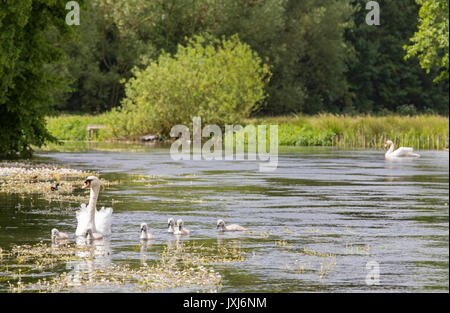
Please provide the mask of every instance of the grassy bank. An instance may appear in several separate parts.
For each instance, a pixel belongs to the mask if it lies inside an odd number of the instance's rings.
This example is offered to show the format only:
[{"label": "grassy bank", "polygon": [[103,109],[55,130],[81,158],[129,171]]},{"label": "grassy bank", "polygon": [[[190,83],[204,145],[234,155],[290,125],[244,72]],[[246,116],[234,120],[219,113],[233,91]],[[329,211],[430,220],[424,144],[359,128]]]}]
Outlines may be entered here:
[{"label": "grassy bank", "polygon": [[[47,117],[47,127],[51,134],[60,140],[69,140],[80,141],[89,140],[88,135],[87,126],[90,124],[108,125],[108,113],[104,114],[96,115],[69,115],[65,114],[54,117]],[[114,139],[109,128],[99,130],[96,135],[96,140]]]},{"label": "grassy bank", "polygon": [[[400,116],[392,115],[380,117],[368,116],[359,116],[353,117],[328,114],[311,116],[289,116],[256,118],[244,120],[246,125],[264,125],[277,124],[279,128],[279,144],[283,146],[328,146],[374,148],[381,148],[387,138],[395,141],[397,145],[413,146],[417,149],[437,149],[448,148],[449,128],[449,118],[435,115]],[[49,117],[47,120],[50,133],[61,140],[74,140],[79,141],[88,140],[87,125],[92,124],[100,124],[105,125],[109,128],[99,130],[94,140],[112,140],[119,139],[114,136],[114,126],[110,122],[108,113],[94,116],[88,115],[63,115],[56,117]]]},{"label": "grassy bank", "polygon": [[393,115],[376,117],[372,116],[341,116],[329,114],[322,114],[313,116],[291,116],[248,119],[246,122],[250,124],[275,124],[279,125],[279,144],[285,146],[332,146],[362,148],[382,148],[386,139],[391,139],[398,145],[412,146],[418,149],[437,149],[448,148],[449,128],[449,118],[436,115],[427,115],[405,116]]}]

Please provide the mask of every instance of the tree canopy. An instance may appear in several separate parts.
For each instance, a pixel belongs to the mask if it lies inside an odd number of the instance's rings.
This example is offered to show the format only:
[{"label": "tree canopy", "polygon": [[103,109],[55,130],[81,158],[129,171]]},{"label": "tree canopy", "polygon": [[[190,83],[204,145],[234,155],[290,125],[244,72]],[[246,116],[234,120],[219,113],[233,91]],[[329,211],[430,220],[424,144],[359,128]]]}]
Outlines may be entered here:
[{"label": "tree canopy", "polygon": [[[63,51],[55,45],[55,41],[61,40],[61,37],[68,38],[70,31],[69,27],[65,22],[66,11],[65,9],[66,1],[60,0],[26,0],[20,1],[6,0],[0,2],[0,123],[2,131],[0,133],[0,155],[9,157],[22,156],[29,156],[31,152],[31,144],[40,146],[47,140],[52,139],[45,126],[45,116],[49,113],[52,103],[52,95],[55,89],[62,88],[60,77],[49,72],[48,65],[56,63],[62,59]],[[45,33],[50,30],[54,36],[53,40],[48,38]]]},{"label": "tree canopy", "polygon": [[437,76],[436,81],[447,79],[449,78],[449,0],[416,0],[420,5],[418,30],[411,39],[412,45],[404,47],[407,51],[407,59],[415,55],[419,58],[421,67],[425,69],[429,74],[432,69],[437,68],[441,73]]}]

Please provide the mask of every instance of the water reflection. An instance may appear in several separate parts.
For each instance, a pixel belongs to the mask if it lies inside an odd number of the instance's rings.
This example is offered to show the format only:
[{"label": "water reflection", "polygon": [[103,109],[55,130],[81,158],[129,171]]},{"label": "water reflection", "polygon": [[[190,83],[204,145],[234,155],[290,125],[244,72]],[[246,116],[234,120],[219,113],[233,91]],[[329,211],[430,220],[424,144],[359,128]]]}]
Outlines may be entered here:
[{"label": "water reflection", "polygon": [[141,265],[147,266],[147,253],[149,248],[151,248],[154,241],[155,240],[140,240],[140,257]]},{"label": "water reflection", "polygon": [[94,285],[96,283],[94,275],[97,271],[104,271],[110,267],[112,262],[111,257],[111,241],[107,238],[99,240],[88,240],[82,237],[76,237],[76,246],[79,248],[76,253],[78,259],[68,262],[67,267],[72,269],[67,275],[67,280],[69,281],[69,285],[80,287],[86,285],[86,283]]},{"label": "water reflection", "polygon": [[173,250],[178,252],[183,251],[183,245],[185,238],[185,236],[181,235],[174,235],[174,236],[169,238],[167,244],[167,250],[169,251],[173,251]]}]

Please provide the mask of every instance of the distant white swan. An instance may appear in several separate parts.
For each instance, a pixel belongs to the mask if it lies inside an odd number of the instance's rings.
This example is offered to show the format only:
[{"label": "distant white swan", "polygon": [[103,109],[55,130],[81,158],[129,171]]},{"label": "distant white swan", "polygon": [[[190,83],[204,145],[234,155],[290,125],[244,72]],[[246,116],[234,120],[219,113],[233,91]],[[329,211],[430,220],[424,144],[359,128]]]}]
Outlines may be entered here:
[{"label": "distant white swan", "polygon": [[83,189],[90,187],[90,198],[88,206],[82,204],[80,210],[76,212],[77,221],[78,221],[76,232],[76,236],[85,236],[87,231],[90,229],[93,234],[98,237],[99,236],[94,234],[99,234],[103,236],[107,236],[111,234],[111,228],[112,208],[106,208],[102,207],[102,209],[97,211],[96,209],[96,205],[100,189],[100,181],[97,177],[93,176],[89,176],[84,183]]},{"label": "distant white swan", "polygon": [[221,219],[220,218],[217,222],[217,228],[224,232],[225,231],[244,231],[247,230],[243,227],[237,224],[233,224],[226,226],[224,221]]},{"label": "distant white swan", "polygon": [[60,232],[58,229],[54,228],[53,228],[51,232],[51,238],[53,243],[55,243],[61,241],[67,241],[69,238],[67,234],[63,232]]},{"label": "distant white swan", "polygon": [[168,232],[170,233],[174,233],[175,229],[174,230],[175,222],[173,218],[169,218],[168,221]]},{"label": "distant white swan", "polygon": [[144,240],[145,241],[149,240],[154,239],[154,237],[153,235],[148,233],[147,223],[141,223],[140,228],[141,234],[140,236],[140,240]]},{"label": "distant white swan", "polygon": [[413,153],[413,148],[405,147],[401,147],[394,151],[394,143],[390,140],[389,140],[385,142],[385,147],[389,147],[389,149],[385,154],[385,158],[388,159],[394,158],[413,157],[420,157],[420,155],[415,153]]},{"label": "distant white swan", "polygon": [[182,226],[184,226],[184,221],[183,223],[182,219],[178,219],[177,222],[177,228],[174,230],[174,234],[177,235],[189,235],[190,233],[190,231]]}]

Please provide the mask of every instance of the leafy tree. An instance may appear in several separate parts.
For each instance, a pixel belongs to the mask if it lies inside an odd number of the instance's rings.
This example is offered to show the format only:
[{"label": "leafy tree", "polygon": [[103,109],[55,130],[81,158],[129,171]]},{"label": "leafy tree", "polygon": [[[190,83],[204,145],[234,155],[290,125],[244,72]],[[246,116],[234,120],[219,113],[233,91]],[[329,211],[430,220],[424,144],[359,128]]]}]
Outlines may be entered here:
[{"label": "leafy tree", "polygon": [[346,79],[349,83],[352,96],[354,112],[381,112],[386,111],[395,112],[402,107],[412,105],[420,112],[438,112],[444,115],[448,110],[448,83],[434,84],[432,80],[420,67],[416,59],[404,60],[404,51],[403,47],[414,32],[417,24],[417,18],[418,7],[413,0],[379,1],[381,10],[381,26],[370,26],[366,24],[365,17],[368,12],[365,8],[366,0],[353,0],[353,5],[358,9],[354,16],[355,24],[353,28],[349,29],[346,36],[349,43],[355,48],[355,58],[348,61],[349,70],[346,75]]},{"label": "leafy tree", "polygon": [[345,73],[347,69],[346,61],[351,57],[351,50],[344,40],[345,30],[352,26],[352,19],[353,8],[346,0],[328,1],[308,0],[304,1],[288,1],[286,9],[286,21],[282,32],[278,35],[279,41],[273,43],[277,50],[273,58],[274,68],[273,80],[269,88],[270,97],[265,112],[278,114],[294,112],[300,112],[312,114],[322,111],[340,111],[342,107],[346,105],[348,95],[348,85],[345,78]]},{"label": "leafy tree", "polygon": [[[135,66],[140,64],[140,56],[144,54],[151,54],[154,50],[150,42],[141,40],[136,31],[126,28],[121,21],[114,20],[113,15],[118,6],[116,2],[100,0],[90,1],[83,12],[83,16],[81,24],[77,29],[78,42],[62,42],[61,45],[66,53],[66,59],[58,66],[64,68],[67,78],[71,81],[69,90],[59,95],[57,109],[80,112],[102,112],[119,105],[121,100],[124,96],[124,88],[120,81],[131,77],[131,69]],[[119,3],[128,3],[128,1],[119,1]]]},{"label": "leafy tree", "polygon": [[41,146],[45,141],[52,139],[45,126],[45,115],[50,111],[53,90],[59,86],[59,78],[49,72],[48,65],[53,63],[62,58],[62,51],[46,38],[46,31],[53,27],[57,32],[56,37],[63,36],[67,38],[70,32],[70,27],[65,24],[65,17],[68,12],[65,8],[66,1],[60,0],[5,0],[0,2],[0,65],[0,157],[31,156],[31,145]]},{"label": "leafy tree", "polygon": [[271,65],[273,76],[267,88],[269,96],[261,111],[265,114],[281,114],[295,112],[316,113],[323,110],[338,110],[346,101],[348,88],[344,74],[347,68],[346,61],[350,55],[350,47],[346,45],[344,35],[346,29],[352,26],[351,16],[354,9],[349,5],[348,0],[329,1],[325,0],[306,0],[302,1],[292,0],[236,1],[222,0],[217,0],[212,24],[205,29],[216,36],[239,34],[241,39],[248,44],[265,60]]},{"label": "leafy tree", "polygon": [[429,73],[433,68],[437,68],[441,71],[440,75],[435,79],[437,81],[449,78],[449,0],[415,0],[421,7],[419,13],[419,21],[418,30],[411,39],[412,45],[404,47],[407,51],[407,59],[415,55],[419,58],[421,67],[425,69]]},{"label": "leafy tree", "polygon": [[130,79],[126,85],[126,96],[121,107],[111,113],[111,127],[116,136],[124,134],[136,136],[148,133],[161,133],[168,135],[172,126],[179,124],[190,125],[194,116],[200,116],[203,123],[223,125],[227,123],[233,124],[250,115],[265,97],[264,88],[270,76],[269,69],[248,45],[240,42],[237,36],[226,39],[219,40],[209,37],[197,36],[193,39],[189,40],[186,46],[179,46],[176,55],[164,53],[157,60],[152,62],[143,70],[136,69],[134,78]]},{"label": "leafy tree", "polygon": [[88,112],[102,112],[118,106],[125,95],[122,81],[132,77],[132,69],[136,66],[143,68],[148,60],[155,60],[163,52],[175,53],[178,45],[185,43],[184,39],[204,30],[205,24],[210,23],[208,19],[211,10],[209,4],[212,0],[193,1],[177,0],[156,0],[152,1],[144,0],[91,0],[83,14],[83,21],[78,29],[79,39],[75,45],[72,41],[68,44],[62,43],[68,57],[62,65],[67,76],[72,82],[69,90],[59,96],[58,109],[62,110]]}]

